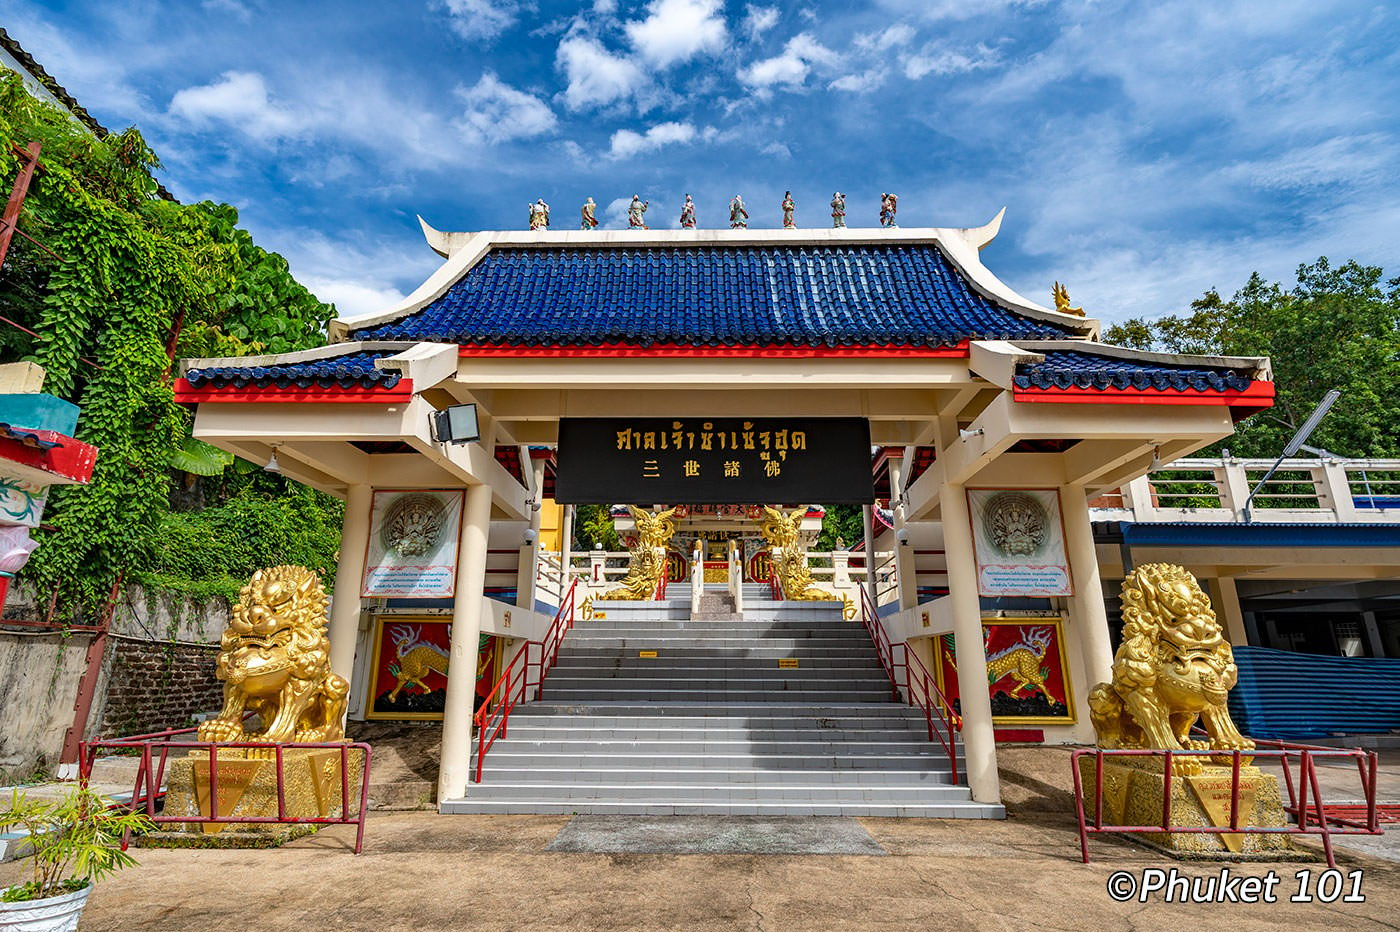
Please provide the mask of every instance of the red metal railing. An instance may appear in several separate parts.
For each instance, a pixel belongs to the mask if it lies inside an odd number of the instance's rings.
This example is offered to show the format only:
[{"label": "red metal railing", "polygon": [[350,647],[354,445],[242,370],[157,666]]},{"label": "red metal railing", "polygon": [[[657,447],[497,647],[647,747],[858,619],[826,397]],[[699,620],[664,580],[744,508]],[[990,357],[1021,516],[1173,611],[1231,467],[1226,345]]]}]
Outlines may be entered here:
[{"label": "red metal railing", "polygon": [[[1254,751],[1190,751],[1087,748],[1074,751],[1071,759],[1082,862],[1089,863],[1088,835],[1105,833],[1176,834],[1287,834],[1320,836],[1328,866],[1337,867],[1331,840],[1334,835],[1382,835],[1376,797],[1378,757],[1374,751],[1317,747],[1259,740]],[[1163,758],[1164,762],[1162,821],[1152,825],[1103,825],[1103,766],[1105,757]],[[1231,759],[1231,800],[1228,826],[1179,826],[1172,823],[1173,760],[1185,758],[1217,758],[1228,755]],[[1277,760],[1282,769],[1288,797],[1284,810],[1295,822],[1284,826],[1241,825],[1240,785],[1242,765],[1249,759]],[[1360,818],[1340,817],[1329,814],[1329,808],[1323,801],[1315,764],[1318,759],[1353,759],[1357,765],[1365,804]],[[1092,821],[1086,816],[1081,758],[1088,756],[1094,759],[1094,809]],[[1295,762],[1298,769],[1294,780]]]},{"label": "red metal railing", "polygon": [[660,601],[665,599],[666,595],[669,573],[663,571],[656,588],[653,599],[655,601]]},{"label": "red metal railing", "polygon": [[[293,742],[274,744],[251,742],[219,742],[171,739],[197,732],[197,728],[186,728],[116,739],[95,738],[81,743],[79,754],[79,776],[84,785],[88,783],[99,751],[138,752],[139,762],[131,799],[123,804],[132,811],[142,810],[154,824],[184,823],[211,824],[353,824],[357,826],[354,853],[362,852],[368,797],[372,749],[364,742]],[[276,770],[277,816],[223,815],[219,813],[219,778],[218,759],[221,751],[255,749],[272,752]],[[304,749],[336,750],[340,762],[341,816],[308,817],[288,815],[286,805],[284,755],[286,751]],[[171,751],[203,751],[209,755],[209,815],[171,815],[156,811],[165,794],[162,788]],[[352,812],[349,771],[350,751],[363,753],[358,809]],[[129,839],[123,838],[123,848]]]},{"label": "red metal railing", "polygon": [[[475,782],[481,783],[485,757],[497,738],[506,737],[510,713],[516,705],[526,699],[533,686],[535,698],[541,697],[544,679],[557,660],[558,652],[564,637],[574,624],[577,583],[575,578],[568,588],[550,627],[541,641],[528,640],[507,665],[473,719],[477,729],[477,746]],[[538,656],[532,659],[532,653],[538,651]]]},{"label": "red metal railing", "polygon": [[[957,732],[961,730],[962,720],[938,685],[936,680],[916,654],[910,650],[907,642],[894,643],[890,641],[867,589],[860,587],[861,619],[875,646],[890,683],[893,697],[896,701],[906,698],[909,705],[918,707],[925,713],[929,742],[938,742],[947,754],[950,764],[952,783],[957,786],[959,778],[957,758]],[[896,650],[901,651],[900,662],[896,661]],[[901,669],[903,673],[902,684],[898,673]],[[905,696],[899,694],[902,685]]]},{"label": "red metal railing", "polygon": [[779,577],[775,568],[771,567],[768,579],[771,597],[774,600],[780,601],[784,599],[784,595]]}]

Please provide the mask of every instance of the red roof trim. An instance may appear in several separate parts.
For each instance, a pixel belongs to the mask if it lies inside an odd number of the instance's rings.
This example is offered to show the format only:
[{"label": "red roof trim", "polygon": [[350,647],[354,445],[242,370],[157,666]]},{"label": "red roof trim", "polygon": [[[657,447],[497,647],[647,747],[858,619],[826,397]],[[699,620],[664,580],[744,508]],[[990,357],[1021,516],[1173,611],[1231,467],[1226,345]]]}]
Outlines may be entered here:
[{"label": "red roof trim", "polygon": [[966,358],[969,354],[969,342],[964,341],[954,346],[942,347],[879,345],[835,346],[774,345],[701,346],[686,344],[653,344],[649,346],[615,343],[597,345],[539,346],[465,344],[459,345],[459,356],[484,358],[794,358]]},{"label": "red roof trim", "polygon": [[413,395],[413,383],[411,379],[402,378],[391,388],[357,386],[348,388],[338,386],[284,387],[274,385],[234,387],[230,386],[202,386],[195,389],[186,378],[178,378],[174,384],[175,401],[182,404],[217,403],[387,403],[410,400]]},{"label": "red roof trim", "polygon": [[1017,402],[1042,403],[1134,404],[1169,405],[1226,405],[1234,407],[1267,408],[1273,405],[1276,389],[1272,382],[1256,381],[1243,391],[1180,391],[1168,389],[1128,389],[1108,388],[1104,389],[1077,387],[1058,389],[1015,389],[1012,396]]},{"label": "red roof trim", "polygon": [[32,432],[45,442],[55,442],[61,445],[48,449],[41,449],[12,438],[0,437],[0,460],[39,471],[51,477],[50,484],[87,484],[91,479],[98,452],[97,448],[74,438],[49,430],[36,430]]}]

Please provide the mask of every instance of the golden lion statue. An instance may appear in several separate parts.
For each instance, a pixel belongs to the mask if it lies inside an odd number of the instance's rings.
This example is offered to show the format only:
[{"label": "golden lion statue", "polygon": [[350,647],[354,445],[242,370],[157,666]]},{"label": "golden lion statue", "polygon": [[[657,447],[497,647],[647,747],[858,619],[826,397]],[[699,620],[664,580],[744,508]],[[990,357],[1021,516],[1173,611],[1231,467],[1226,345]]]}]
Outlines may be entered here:
[{"label": "golden lion statue", "polygon": [[651,600],[666,569],[667,547],[676,529],[675,523],[671,520],[677,509],[673,508],[660,511],[653,515],[642,509],[629,504],[627,508],[635,521],[639,536],[638,544],[632,548],[628,574],[622,581],[620,588],[609,591],[598,598],[601,600]]},{"label": "golden lion statue", "polygon": [[789,515],[765,505],[761,525],[761,531],[770,548],[774,570],[778,576],[785,600],[817,601],[836,600],[837,596],[816,587],[812,583],[806,550],[798,542],[801,521],[807,510],[799,508]]},{"label": "golden lion statue", "polygon": [[[219,716],[200,724],[197,737],[203,741],[243,741],[268,743],[341,741],[348,690],[347,680],[329,671],[329,641],[325,633],[327,597],[317,575],[304,567],[286,565],[258,570],[247,585],[242,588],[229,625],[222,636],[216,674],[224,683],[224,704]],[[244,713],[257,712],[263,730],[251,733],[244,730]]]},{"label": "golden lion statue", "polygon": [[[1145,564],[1134,569],[1122,585],[1123,638],[1114,660],[1112,682],[1096,685],[1088,700],[1100,748],[1146,748],[1176,750],[1253,750],[1254,743],[1240,734],[1227,709],[1227,693],[1236,682],[1238,670],[1209,601],[1194,577],[1182,567],[1168,564]],[[1181,772],[1197,773],[1203,765],[1199,759],[1184,758],[1174,763]],[[1209,741],[1191,740],[1189,734],[1199,716]]]}]

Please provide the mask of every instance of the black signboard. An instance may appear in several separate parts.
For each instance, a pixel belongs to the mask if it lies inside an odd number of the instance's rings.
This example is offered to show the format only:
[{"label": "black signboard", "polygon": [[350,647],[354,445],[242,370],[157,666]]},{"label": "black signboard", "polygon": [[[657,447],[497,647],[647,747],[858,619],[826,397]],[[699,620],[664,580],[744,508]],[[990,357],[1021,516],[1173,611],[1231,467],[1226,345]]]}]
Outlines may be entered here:
[{"label": "black signboard", "polygon": [[745,504],[776,503],[867,504],[873,501],[869,425],[864,418],[718,419],[615,418],[611,419],[563,419],[560,423],[555,500],[565,504]]}]

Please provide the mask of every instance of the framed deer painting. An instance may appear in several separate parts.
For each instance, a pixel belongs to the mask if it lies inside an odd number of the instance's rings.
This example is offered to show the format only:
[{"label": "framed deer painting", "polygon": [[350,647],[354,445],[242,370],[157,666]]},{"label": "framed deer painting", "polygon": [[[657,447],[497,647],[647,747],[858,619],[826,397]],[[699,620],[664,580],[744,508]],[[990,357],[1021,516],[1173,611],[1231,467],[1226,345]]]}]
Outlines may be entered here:
[{"label": "framed deer painting", "polygon": [[[983,631],[988,685],[994,725],[1071,725],[1076,721],[1069,669],[1065,654],[1062,619],[1057,617],[983,618]],[[940,688],[956,708],[960,708],[954,634],[945,634],[935,639],[937,677]]]},{"label": "framed deer painting", "polygon": [[[451,618],[390,615],[376,617],[369,703],[365,718],[379,720],[441,720],[444,713],[451,642]],[[496,638],[482,634],[478,657],[477,684],[477,707],[490,691],[494,678]]]}]

